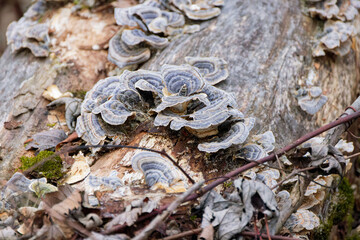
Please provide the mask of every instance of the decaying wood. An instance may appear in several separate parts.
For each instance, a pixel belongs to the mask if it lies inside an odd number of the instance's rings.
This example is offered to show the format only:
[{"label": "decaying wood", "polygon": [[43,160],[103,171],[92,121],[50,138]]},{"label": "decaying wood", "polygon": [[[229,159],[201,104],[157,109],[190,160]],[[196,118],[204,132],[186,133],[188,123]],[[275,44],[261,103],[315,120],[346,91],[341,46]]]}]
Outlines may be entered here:
[{"label": "decaying wood", "polygon": [[[300,2],[264,1],[227,1],[219,17],[201,24],[201,32],[176,37],[167,48],[159,52],[149,61],[141,67],[147,69],[158,69],[162,64],[169,63],[182,64],[185,56],[215,56],[225,58],[229,65],[230,77],[220,87],[235,94],[241,109],[247,116],[253,116],[258,119],[256,127],[252,133],[263,132],[270,129],[275,133],[278,146],[283,146],[305,133],[314,129],[316,125],[336,118],[353,99],[357,88],[356,58],[359,52],[352,51],[346,58],[330,57],[314,60],[311,55],[312,40],[316,33],[316,23],[302,13]],[[0,113],[1,119],[0,124],[0,155],[2,159],[0,177],[7,178],[11,175],[14,164],[24,151],[23,142],[34,133],[46,128],[48,113],[45,108],[47,101],[41,98],[42,90],[52,83],[58,84],[62,90],[89,90],[94,83],[106,74],[106,51],[79,50],[81,59],[73,59],[69,60],[69,56],[61,58],[71,62],[69,66],[57,71],[49,59],[35,59],[27,50],[12,55],[8,49],[0,60],[0,93]],[[292,92],[299,81],[307,78],[310,70],[316,71],[315,83],[325,90],[329,99],[325,107],[315,116],[308,115],[299,108]],[[3,122],[13,120],[24,122],[21,128],[10,130],[4,129]],[[164,137],[159,143],[159,151],[163,148],[171,149],[174,145]],[[106,166],[114,166],[119,158],[113,158],[112,162],[103,163],[93,167],[99,170]],[[59,9],[57,17],[68,16],[68,10],[63,13]],[[141,133],[143,137],[158,139],[160,137]],[[26,80],[36,85],[26,90]],[[117,150],[120,155],[125,156],[128,150]],[[114,33],[114,29],[110,26],[108,31]],[[101,37],[99,44],[107,38]],[[101,13],[97,22],[103,19]],[[315,61],[320,67],[314,68]],[[104,20],[108,24],[112,23],[108,20]],[[62,48],[62,53],[68,51]],[[15,109],[18,115],[14,116]],[[80,34],[79,38],[85,36]],[[108,13],[103,15],[108,17]]]}]

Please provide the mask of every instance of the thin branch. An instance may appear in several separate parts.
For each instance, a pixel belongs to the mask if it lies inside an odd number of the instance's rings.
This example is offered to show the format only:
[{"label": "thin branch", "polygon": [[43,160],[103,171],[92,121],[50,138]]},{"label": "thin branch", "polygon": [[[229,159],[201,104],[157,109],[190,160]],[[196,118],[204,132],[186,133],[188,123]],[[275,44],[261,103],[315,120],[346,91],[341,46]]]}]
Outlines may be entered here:
[{"label": "thin branch", "polygon": [[345,156],[345,160],[347,160],[360,155],[360,152],[356,153],[351,155]]},{"label": "thin branch", "polygon": [[150,222],[146,227],[140,234],[135,236],[132,240],[144,240],[148,239],[152,232],[158,227],[160,223],[164,222],[188,196],[194,192],[201,188],[201,187],[204,183],[204,181],[202,181],[195,184],[189,189],[174,200],[165,211],[164,211]]},{"label": "thin branch", "polygon": [[196,235],[200,233],[201,233],[202,229],[203,228],[199,228],[195,229],[184,232],[170,236],[160,239],[161,240],[173,240],[180,239],[187,236]]},{"label": "thin branch", "polygon": [[274,186],[270,188],[272,189],[270,190],[272,190],[283,184],[285,181],[289,179],[293,176],[298,175],[304,177],[303,175],[299,175],[300,172],[302,172],[315,169],[316,168],[318,167],[309,167],[307,168],[299,169],[295,169],[285,178]]}]

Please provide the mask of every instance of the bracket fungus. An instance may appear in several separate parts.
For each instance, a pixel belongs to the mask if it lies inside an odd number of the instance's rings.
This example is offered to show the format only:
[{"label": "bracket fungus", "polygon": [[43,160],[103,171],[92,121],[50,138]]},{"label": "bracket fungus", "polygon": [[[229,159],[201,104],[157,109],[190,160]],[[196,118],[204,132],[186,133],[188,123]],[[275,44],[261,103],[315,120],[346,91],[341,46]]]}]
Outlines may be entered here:
[{"label": "bracket fungus", "polygon": [[269,153],[274,150],[275,138],[271,130],[264,133],[257,135],[253,135],[248,143],[238,150],[236,156],[247,160],[254,161],[262,158],[268,155],[268,153]]},{"label": "bracket fungus", "polygon": [[302,88],[298,90],[298,93],[296,97],[297,97],[298,103],[302,110],[312,115],[318,112],[323,106],[327,101],[329,99],[324,95],[322,93],[322,89],[319,87],[312,86],[314,87],[306,88]]},{"label": "bracket fungus", "polygon": [[36,21],[31,20],[23,16],[19,21],[11,23],[8,27],[6,34],[7,42],[11,47],[12,53],[22,48],[26,48],[30,49],[33,54],[37,57],[44,57],[48,56],[49,52],[49,47],[50,39],[48,33],[48,25],[45,23],[39,23]]},{"label": "bracket fungus", "polygon": [[[207,83],[199,69],[187,64],[178,66],[172,65],[163,65],[160,72],[144,70],[132,71],[125,70],[120,76],[112,77],[101,80],[87,93],[81,109],[81,115],[78,119],[76,130],[79,136],[91,144],[98,144],[107,137],[117,136],[116,128],[120,132],[119,126],[124,124],[129,118],[134,117],[138,113],[143,115],[147,113],[155,114],[154,126],[168,126],[173,130],[178,131],[183,128],[200,138],[205,138],[218,134],[218,127],[223,124],[229,125],[229,132],[222,133],[219,142],[206,142],[199,145],[200,151],[215,152],[221,149],[225,149],[235,144],[240,144],[244,142],[253,126],[255,119],[251,118],[245,119],[243,114],[237,108],[237,104],[233,95]],[[218,59],[219,62],[225,62]]]},{"label": "bracket fungus", "polygon": [[176,0],[156,2],[158,1],[148,0],[140,4],[126,8],[115,8],[114,12],[114,16],[117,24],[124,28],[110,40],[109,49],[108,60],[114,63],[120,68],[130,65],[135,65],[147,61],[151,55],[151,50],[156,49],[161,49],[165,47],[169,44],[168,36],[184,33],[191,33],[200,30],[198,26],[193,28],[185,25],[185,19],[184,14],[189,18],[195,20],[206,20],[217,16],[222,12],[218,6],[223,6],[223,1],[214,1],[210,0],[206,1],[182,1]]},{"label": "bracket fungus", "polygon": [[208,142],[202,143],[198,145],[198,149],[201,151],[210,152],[216,152],[220,150],[220,149],[224,149],[228,148],[233,145],[236,145],[241,144],[245,142],[250,132],[250,131],[253,127],[255,120],[254,118],[250,118],[249,123],[247,124],[243,122],[238,122],[232,125],[229,131],[218,141]]},{"label": "bracket fungus", "polygon": [[317,45],[313,51],[313,57],[325,56],[326,52],[330,52],[340,56],[344,56],[350,52],[351,48],[352,42],[351,38],[355,35],[355,28],[351,23],[338,21],[329,20],[325,22],[323,34],[324,33],[317,43]]},{"label": "bracket fungus", "polygon": [[148,186],[152,188],[159,188],[164,189],[168,192],[180,192],[185,191],[185,185],[186,185],[184,176],[180,172],[173,164],[159,154],[158,153],[141,151],[143,152],[136,153],[131,159],[132,167],[135,171],[143,173],[145,177],[145,181]]},{"label": "bracket fungus", "polygon": [[192,66],[196,67],[204,78],[207,83],[211,85],[214,85],[226,79],[229,75],[229,73],[227,67],[227,62],[224,60],[220,58],[210,57],[212,58],[202,57],[185,57],[185,61]]},{"label": "bracket fungus", "polygon": [[358,13],[358,9],[360,9],[360,1],[358,0],[322,0],[318,1],[314,1],[313,6],[309,8],[309,12],[311,17],[318,17],[321,19],[337,19],[343,21],[352,21]]}]

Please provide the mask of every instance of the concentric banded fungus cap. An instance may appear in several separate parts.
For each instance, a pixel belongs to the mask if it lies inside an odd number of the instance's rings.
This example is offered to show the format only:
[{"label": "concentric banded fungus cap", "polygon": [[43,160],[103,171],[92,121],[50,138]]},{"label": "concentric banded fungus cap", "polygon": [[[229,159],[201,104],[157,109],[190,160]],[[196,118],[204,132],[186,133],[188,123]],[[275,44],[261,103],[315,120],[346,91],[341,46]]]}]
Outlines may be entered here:
[{"label": "concentric banded fungus cap", "polygon": [[266,156],[266,152],[265,151],[260,145],[254,144],[247,144],[238,151],[236,155],[237,157],[252,161],[260,159]]},{"label": "concentric banded fungus cap", "polygon": [[227,67],[227,62],[224,60],[220,58],[210,57],[185,57],[185,61],[189,64],[197,68],[200,72],[204,78],[209,84],[214,85],[226,79],[229,75],[229,73]]},{"label": "concentric banded fungus cap", "polygon": [[[219,151],[221,149],[226,149],[233,145],[244,143],[246,140],[252,127],[251,125],[247,125],[243,122],[238,122],[234,124],[233,124],[230,129],[223,137],[218,140],[220,141],[208,142],[202,143],[198,145],[198,150],[203,151],[211,153]],[[255,121],[251,118],[251,122]]]},{"label": "concentric banded fungus cap", "polygon": [[175,94],[183,96],[188,96],[197,92],[201,91],[204,85],[204,81],[202,77],[198,71],[194,68],[189,65],[185,65],[177,66],[164,64],[161,69],[161,74],[162,74],[165,87],[163,90],[165,96],[167,96]]},{"label": "concentric banded fungus cap", "polygon": [[210,104],[209,100],[207,99],[207,95],[203,93],[198,93],[200,94],[194,94],[190,96],[179,96],[177,95],[165,96],[162,98],[162,102],[159,104],[155,110],[155,112],[159,113],[167,108],[171,108],[172,111],[178,113],[182,113],[180,114],[186,113],[186,111],[188,104],[192,101],[198,100],[200,102],[206,105]]},{"label": "concentric banded fungus cap", "polygon": [[140,70],[135,71],[131,71],[125,70],[120,77],[123,85],[127,87],[124,88],[130,89],[134,91],[138,91],[136,90],[139,89],[143,91],[150,91],[155,93],[158,95],[162,96],[162,89],[164,88],[162,75],[156,72],[149,71],[140,69]]},{"label": "concentric banded fungus cap", "polygon": [[229,94],[222,90],[206,84],[201,93],[206,95],[210,103],[204,102],[203,107],[187,114],[184,113],[181,115],[175,113],[180,111],[173,111],[179,109],[179,105],[174,109],[166,109],[158,114],[155,119],[154,124],[156,126],[166,126],[170,124],[170,128],[177,131],[184,127],[185,127],[193,134],[200,138],[217,134],[218,133],[217,126],[221,124],[231,117],[235,119],[241,119],[245,116],[238,110],[234,108],[238,106],[237,105],[234,98]]},{"label": "concentric banded fungus cap", "polygon": [[151,54],[149,49],[136,46],[131,47],[124,43],[121,39],[121,33],[118,33],[110,40],[109,45],[108,60],[112,62],[118,66],[120,68],[122,68],[129,65],[138,64],[146,61],[150,58]]},{"label": "concentric banded fungus cap", "polygon": [[275,138],[272,131],[266,131],[265,133],[257,135],[252,136],[252,141],[256,142],[256,143],[261,145],[264,148],[265,152],[269,153],[270,152],[274,150],[275,146],[274,147],[275,139]]},{"label": "concentric banded fungus cap", "polygon": [[179,13],[176,12],[162,11],[161,14],[162,17],[166,19],[167,23],[167,26],[174,27],[182,27],[185,23],[185,19],[183,15]]},{"label": "concentric banded fungus cap", "polygon": [[165,47],[169,44],[169,42],[167,38],[163,38],[156,35],[147,35],[142,31],[138,29],[135,29],[131,30],[124,30],[122,34],[121,39],[127,46],[132,47],[144,42],[148,43],[151,46],[158,49],[161,49]]},{"label": "concentric banded fungus cap", "polygon": [[207,6],[204,6],[208,8],[200,8],[199,6],[195,5],[184,5],[182,8],[182,9],[188,18],[194,20],[206,20],[219,16],[221,12],[220,8]]},{"label": "concentric banded fungus cap", "polygon": [[45,24],[39,24],[38,22],[29,20],[24,17],[17,22],[12,22],[8,27],[6,34],[7,39],[7,43],[11,46],[12,52],[14,52],[22,48],[26,48],[30,49],[33,54],[37,57],[44,57],[48,56],[49,52],[49,48],[48,47],[50,40],[48,33],[48,25],[44,23]]},{"label": "concentric banded fungus cap", "polygon": [[135,113],[128,110],[123,103],[119,102],[120,101],[109,99],[111,100],[107,101],[94,109],[93,109],[92,113],[97,114],[101,114],[102,119],[107,123],[111,125],[119,125],[124,124],[128,117],[129,117],[134,115]]},{"label": "concentric banded fungus cap", "polygon": [[98,144],[106,138],[106,134],[99,121],[96,115],[92,113],[84,112],[82,112],[80,116],[77,119],[76,129],[75,129],[79,137],[80,137],[88,143],[92,145],[96,145]]},{"label": "concentric banded fungus cap", "polygon": [[108,78],[99,80],[93,87],[91,90],[87,92],[84,101],[82,105],[82,111],[85,111],[90,112],[96,107],[106,102],[116,89],[120,87],[121,85],[121,79],[118,77],[110,77]]},{"label": "concentric banded fungus cap", "polygon": [[151,6],[144,4],[138,4],[138,5],[127,8],[115,8],[114,12],[114,16],[117,24],[122,26],[135,27],[139,26],[139,27],[145,31],[147,31],[147,29],[146,25],[147,25],[154,19],[161,16],[161,10],[157,7]]},{"label": "concentric banded fungus cap", "polygon": [[175,182],[175,180],[183,179],[183,177],[179,171],[175,167],[171,162],[160,155],[160,154],[152,152],[147,152],[143,151],[138,153],[133,156],[131,160],[132,164],[132,168],[136,171],[141,172],[145,175],[145,180],[148,186],[151,187],[157,183],[161,183],[170,185]]}]

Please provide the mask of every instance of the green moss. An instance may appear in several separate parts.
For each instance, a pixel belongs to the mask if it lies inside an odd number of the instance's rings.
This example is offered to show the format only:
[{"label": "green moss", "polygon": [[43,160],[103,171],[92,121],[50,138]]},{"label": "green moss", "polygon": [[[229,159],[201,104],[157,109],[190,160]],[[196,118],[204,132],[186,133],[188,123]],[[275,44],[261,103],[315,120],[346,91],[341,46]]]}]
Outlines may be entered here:
[{"label": "green moss", "polygon": [[318,227],[314,233],[314,238],[312,239],[321,240],[325,240],[329,239],[329,237],[333,224],[332,220],[328,220],[326,223],[322,222],[319,227]]},{"label": "green moss", "polygon": [[58,123],[49,123],[45,125],[49,126],[47,127],[53,127]]},{"label": "green moss", "polygon": [[88,91],[81,90],[77,90],[79,91],[75,91],[71,93],[75,96],[73,97],[77,97],[76,98],[84,99],[87,92]]},{"label": "green moss", "polygon": [[350,236],[346,237],[346,240],[360,240],[360,238],[359,234],[353,234]]},{"label": "green moss", "polygon": [[321,240],[328,239],[333,225],[337,225],[342,222],[346,222],[348,233],[351,229],[351,225],[353,221],[352,214],[353,209],[354,205],[354,196],[353,191],[349,182],[347,178],[344,178],[341,182],[338,188],[338,191],[334,199],[333,204],[330,209],[330,213],[327,218],[327,221],[321,223],[320,227],[314,232],[314,239]]},{"label": "green moss", "polygon": [[20,158],[22,165],[20,169],[25,170],[29,168],[35,164],[46,158],[51,157],[51,159],[33,171],[37,176],[35,177],[44,177],[51,181],[57,180],[63,176],[64,174],[61,169],[62,169],[62,161],[60,157],[55,155],[54,156],[54,152],[48,151],[41,151],[38,155],[34,157],[29,157],[23,156]]},{"label": "green moss", "polygon": [[353,209],[354,203],[354,196],[353,191],[349,182],[347,178],[344,178],[340,184],[338,188],[339,190],[337,203],[334,207],[332,211],[333,219],[333,223],[336,225],[345,220],[346,216],[350,213],[351,214]]}]

